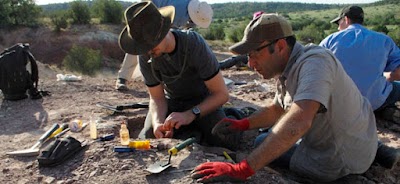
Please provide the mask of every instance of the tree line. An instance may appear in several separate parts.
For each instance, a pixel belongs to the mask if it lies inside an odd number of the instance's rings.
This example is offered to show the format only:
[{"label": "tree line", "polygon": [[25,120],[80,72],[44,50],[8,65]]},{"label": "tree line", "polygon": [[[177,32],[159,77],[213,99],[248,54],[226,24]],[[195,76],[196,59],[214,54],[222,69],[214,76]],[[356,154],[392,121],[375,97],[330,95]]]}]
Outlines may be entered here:
[{"label": "tree line", "polygon": [[[337,30],[337,26],[328,22],[328,20],[334,17],[323,17],[324,11],[334,8],[339,9],[344,5],[329,5],[306,3],[279,3],[275,2],[261,3],[253,3],[246,2],[242,3],[234,3],[212,4],[214,12],[214,21],[208,29],[196,29],[206,40],[221,40],[233,42],[240,41],[243,36],[243,32],[247,24],[251,19],[254,12],[261,10],[267,12],[278,12],[290,21],[298,39],[299,40],[306,43],[319,43],[323,38]],[[93,0],[87,1],[79,0],[68,3],[63,3],[40,6],[37,6],[33,0],[0,0],[0,28],[7,28],[15,26],[28,26],[32,27],[39,26],[42,19],[46,17],[50,19],[55,31],[59,31],[66,28],[71,24],[91,24],[94,18],[100,21],[98,23],[117,24],[123,23],[123,11],[133,3],[127,2],[121,2],[113,0]],[[388,11],[365,19],[365,25],[372,29],[389,35],[400,46],[400,13],[397,11]],[[371,7],[389,4],[399,7],[400,3],[398,0],[386,0],[362,6]],[[320,17],[310,16],[301,12],[313,10],[319,11]],[[300,17],[293,17],[288,14],[299,11]]]}]

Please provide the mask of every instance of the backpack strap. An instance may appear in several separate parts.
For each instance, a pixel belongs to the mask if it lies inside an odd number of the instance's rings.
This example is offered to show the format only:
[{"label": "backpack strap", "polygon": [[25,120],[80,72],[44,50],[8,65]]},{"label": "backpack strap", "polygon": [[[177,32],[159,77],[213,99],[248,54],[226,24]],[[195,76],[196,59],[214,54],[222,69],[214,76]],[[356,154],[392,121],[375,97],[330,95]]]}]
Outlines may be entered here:
[{"label": "backpack strap", "polygon": [[32,54],[28,49],[29,48],[25,49],[24,50],[25,54],[27,55],[31,64],[31,70],[32,74],[31,75],[31,79],[34,85],[34,88],[37,88],[38,84],[39,77],[38,74],[38,67],[36,61],[36,60]]}]

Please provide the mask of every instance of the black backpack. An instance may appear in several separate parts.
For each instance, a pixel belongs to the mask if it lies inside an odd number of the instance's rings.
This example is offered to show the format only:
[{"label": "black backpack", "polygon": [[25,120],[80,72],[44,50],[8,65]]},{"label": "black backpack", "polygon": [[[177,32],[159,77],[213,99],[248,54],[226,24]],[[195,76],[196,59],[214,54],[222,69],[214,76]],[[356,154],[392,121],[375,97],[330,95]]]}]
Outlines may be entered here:
[{"label": "black backpack", "polygon": [[[38,69],[36,61],[33,56],[29,50],[29,44],[25,43],[19,43],[4,50],[0,55],[0,89],[4,95],[4,99],[9,100],[18,100],[27,98],[27,89],[31,99],[38,99],[42,97],[37,88],[39,78],[38,75]],[[29,61],[31,68],[31,74],[27,69],[27,65]]]}]

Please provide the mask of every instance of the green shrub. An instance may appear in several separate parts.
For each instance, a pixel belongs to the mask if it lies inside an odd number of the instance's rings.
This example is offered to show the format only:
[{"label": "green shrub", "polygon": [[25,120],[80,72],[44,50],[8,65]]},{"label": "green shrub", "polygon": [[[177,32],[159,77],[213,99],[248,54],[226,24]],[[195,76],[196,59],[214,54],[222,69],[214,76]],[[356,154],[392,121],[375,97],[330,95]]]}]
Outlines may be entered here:
[{"label": "green shrub", "polygon": [[399,48],[400,46],[400,26],[396,26],[396,28],[392,30],[388,33],[388,36],[390,36]]},{"label": "green shrub", "polygon": [[81,0],[77,0],[70,3],[70,15],[72,19],[74,24],[89,24],[91,19],[89,6]]},{"label": "green shrub", "polygon": [[227,30],[226,31],[226,35],[228,40],[234,43],[239,42],[241,40],[242,40],[246,26],[245,24],[240,24],[240,25],[236,27],[230,28]]},{"label": "green shrub", "polygon": [[314,24],[313,24],[306,26],[300,31],[296,34],[297,38],[304,43],[312,43],[319,44],[319,43],[325,36],[324,31]]},{"label": "green shrub", "polygon": [[63,61],[63,65],[66,69],[71,71],[75,71],[82,74],[93,76],[102,66],[102,57],[100,51],[84,47],[73,45],[71,49]]},{"label": "green shrub", "polygon": [[100,18],[101,23],[107,23],[120,24],[122,20],[123,16],[123,9],[122,5],[118,2],[114,0],[95,0],[92,9],[95,15],[96,16]]},{"label": "green shrub", "polygon": [[55,26],[54,31],[60,32],[59,31],[62,29],[64,29],[68,27],[68,23],[67,21],[68,17],[66,13],[61,11],[59,12],[53,13],[51,17],[51,21],[54,26]]},{"label": "green shrub", "polygon": [[225,34],[223,26],[218,24],[219,25],[213,24],[215,25],[211,25],[208,30],[204,33],[203,37],[208,40],[223,40],[225,38]]}]

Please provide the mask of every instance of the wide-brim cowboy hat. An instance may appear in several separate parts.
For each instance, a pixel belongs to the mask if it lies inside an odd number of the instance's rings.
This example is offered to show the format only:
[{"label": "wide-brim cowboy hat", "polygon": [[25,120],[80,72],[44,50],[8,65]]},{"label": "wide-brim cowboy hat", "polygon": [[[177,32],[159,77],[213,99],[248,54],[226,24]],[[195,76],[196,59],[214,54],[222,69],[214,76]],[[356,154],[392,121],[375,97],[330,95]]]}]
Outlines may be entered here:
[{"label": "wide-brim cowboy hat", "polygon": [[125,52],[134,55],[139,55],[148,53],[152,49],[158,45],[164,38],[168,32],[170,28],[174,18],[175,14],[175,8],[172,6],[166,6],[159,9],[151,2],[143,2],[135,3],[131,6],[126,9],[124,16],[126,24],[119,37],[119,44],[121,49]]}]

